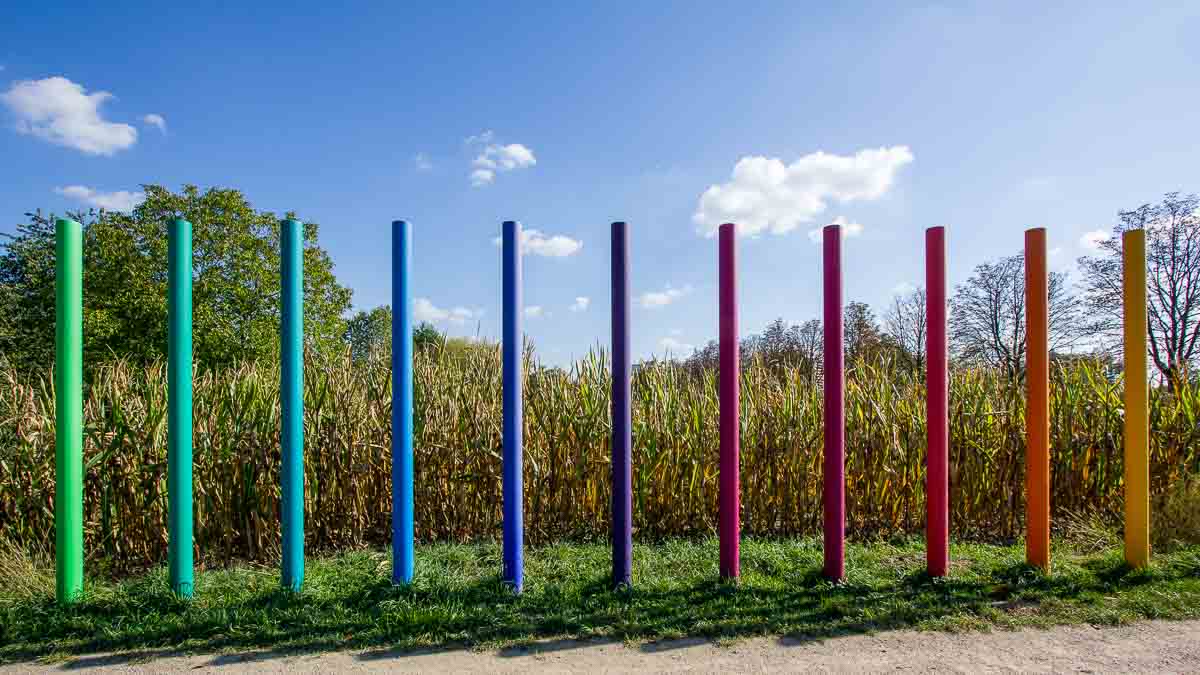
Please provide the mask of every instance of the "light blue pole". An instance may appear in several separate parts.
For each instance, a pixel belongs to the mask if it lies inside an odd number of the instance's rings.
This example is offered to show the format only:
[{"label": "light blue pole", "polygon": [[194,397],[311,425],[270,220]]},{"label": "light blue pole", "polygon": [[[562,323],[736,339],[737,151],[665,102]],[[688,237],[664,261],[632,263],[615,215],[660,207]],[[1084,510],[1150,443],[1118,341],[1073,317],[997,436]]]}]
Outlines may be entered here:
[{"label": "light blue pole", "polygon": [[281,232],[281,435],[282,466],[281,471],[282,550],[282,586],[293,591],[301,591],[304,574],[303,370],[303,224],[291,219],[283,221]]},{"label": "light blue pole", "polygon": [[393,297],[392,334],[392,427],[393,431],[392,464],[392,485],[393,584],[408,584],[412,582],[414,566],[413,424],[413,332],[411,308],[411,226],[406,221],[398,220],[392,222],[392,293]]},{"label": "light blue pole", "polygon": [[502,228],[503,258],[503,425],[502,483],[503,503],[503,581],[519,594],[523,588],[523,457],[523,429],[522,416],[523,394],[521,308],[521,226],[519,222],[505,221]]}]

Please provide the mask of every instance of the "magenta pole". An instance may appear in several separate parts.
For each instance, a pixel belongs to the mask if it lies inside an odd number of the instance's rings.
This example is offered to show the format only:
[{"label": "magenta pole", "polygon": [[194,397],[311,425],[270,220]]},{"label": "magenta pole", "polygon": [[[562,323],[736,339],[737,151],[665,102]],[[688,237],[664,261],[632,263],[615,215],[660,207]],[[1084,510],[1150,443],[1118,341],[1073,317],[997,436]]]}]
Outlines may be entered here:
[{"label": "magenta pole", "polygon": [[949,462],[949,403],[945,231],[944,227],[931,227],[926,230],[927,354],[927,566],[929,575],[937,577],[945,576],[948,570],[949,506],[948,468]]},{"label": "magenta pole", "polygon": [[839,225],[828,225],[823,231],[824,283],[824,434],[823,481],[824,573],[827,578],[838,581],[844,577],[845,502],[844,497],[844,436],[845,430],[844,385],[843,305],[841,258],[841,230]]},{"label": "magenta pole", "polygon": [[740,515],[739,449],[740,443],[739,414],[739,349],[736,284],[736,225],[728,223],[720,226],[719,233],[719,357],[720,365],[719,388],[720,479],[719,488],[719,519],[720,575],[725,579],[739,578]]}]

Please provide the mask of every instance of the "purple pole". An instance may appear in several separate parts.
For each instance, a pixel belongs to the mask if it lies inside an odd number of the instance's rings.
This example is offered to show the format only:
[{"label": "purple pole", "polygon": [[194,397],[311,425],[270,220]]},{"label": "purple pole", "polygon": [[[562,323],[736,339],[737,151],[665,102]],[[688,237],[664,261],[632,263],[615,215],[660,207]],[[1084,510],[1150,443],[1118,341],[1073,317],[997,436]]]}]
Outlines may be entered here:
[{"label": "purple pole", "polygon": [[824,573],[827,578],[839,582],[844,576],[844,544],[845,522],[844,483],[844,443],[845,421],[844,398],[844,361],[841,252],[841,228],[830,224],[823,229],[824,279],[824,336],[823,348],[824,370],[824,463],[823,467]]},{"label": "purple pole", "polygon": [[719,356],[720,366],[719,389],[720,476],[719,491],[719,520],[720,574],[723,579],[736,579],[740,576],[739,551],[740,544],[739,427],[739,354],[736,285],[736,225],[727,222],[719,228]]},{"label": "purple pole", "polygon": [[612,446],[612,491],[613,587],[632,586],[632,538],[631,411],[631,366],[630,295],[629,276],[630,272],[628,226],[623,222],[613,222],[611,235],[612,245],[611,271],[612,275]]}]

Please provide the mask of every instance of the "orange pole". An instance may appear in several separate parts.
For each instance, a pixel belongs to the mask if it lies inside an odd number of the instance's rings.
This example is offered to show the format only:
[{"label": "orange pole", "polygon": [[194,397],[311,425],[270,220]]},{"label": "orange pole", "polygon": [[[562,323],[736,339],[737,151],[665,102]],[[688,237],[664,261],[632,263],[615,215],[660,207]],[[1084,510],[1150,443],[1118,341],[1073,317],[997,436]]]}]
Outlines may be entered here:
[{"label": "orange pole", "polygon": [[1048,572],[1050,568],[1050,480],[1048,286],[1046,230],[1042,227],[1026,230],[1025,237],[1027,382],[1028,392],[1026,466],[1027,494],[1026,531],[1027,563]]},{"label": "orange pole", "polygon": [[1124,349],[1125,359],[1125,527],[1126,561],[1131,568],[1144,568],[1150,563],[1150,534],[1149,455],[1147,357],[1147,285],[1144,229],[1136,229],[1123,232]]}]

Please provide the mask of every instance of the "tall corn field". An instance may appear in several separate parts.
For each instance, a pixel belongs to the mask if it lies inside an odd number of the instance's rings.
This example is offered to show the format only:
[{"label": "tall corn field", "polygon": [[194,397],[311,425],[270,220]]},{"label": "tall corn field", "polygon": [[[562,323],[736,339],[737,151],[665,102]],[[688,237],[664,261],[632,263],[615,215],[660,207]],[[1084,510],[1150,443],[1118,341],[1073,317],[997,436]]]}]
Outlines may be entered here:
[{"label": "tall corn field", "polygon": [[[197,558],[212,565],[235,559],[274,561],[279,550],[279,372],[276,364],[250,363],[231,369],[198,372],[194,385],[195,533]],[[498,347],[418,353],[415,364],[415,493],[417,538],[424,541],[498,538],[501,530],[501,361]],[[166,557],[166,368],[114,362],[93,369],[85,394],[85,518],[87,555],[119,571],[155,564]],[[390,373],[387,359],[309,358],[305,373],[306,538],[310,551],[390,542]],[[525,387],[525,516],[528,542],[607,537],[610,511],[609,370],[606,355],[595,352],[566,370],[528,366]],[[717,527],[718,443],[716,373],[696,374],[670,362],[639,367],[633,381],[633,495],[636,533],[643,538],[708,534]],[[819,534],[821,527],[821,388],[807,373],[752,363],[742,370],[742,514],[744,533],[767,536]],[[853,366],[847,380],[847,532],[853,539],[921,532],[924,524],[925,403],[923,378],[883,362]],[[1024,389],[987,370],[955,370],[951,382],[951,524],[956,537],[1003,539],[1019,536],[1023,523]],[[1122,383],[1086,361],[1055,367],[1052,376],[1053,503],[1057,512],[1119,513],[1122,501]],[[52,373],[28,375],[0,367],[0,532],[18,545],[49,550],[54,542],[54,398]],[[1200,392],[1193,385],[1174,395],[1152,392],[1151,487],[1160,494],[1181,477],[1200,472]]]}]

